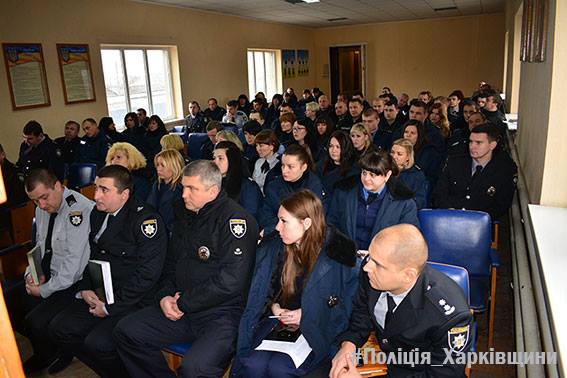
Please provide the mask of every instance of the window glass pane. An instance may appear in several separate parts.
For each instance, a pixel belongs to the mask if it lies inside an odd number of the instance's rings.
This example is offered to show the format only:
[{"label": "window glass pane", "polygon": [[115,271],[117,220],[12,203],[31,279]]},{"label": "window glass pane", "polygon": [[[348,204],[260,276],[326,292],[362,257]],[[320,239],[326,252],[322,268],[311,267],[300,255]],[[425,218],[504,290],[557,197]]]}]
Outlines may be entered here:
[{"label": "window glass pane", "polygon": [[[264,60],[264,56],[263,52],[259,51],[254,51],[255,69],[255,78],[256,88],[255,92],[261,91],[266,92],[266,88],[264,64],[265,64]],[[253,97],[255,93],[250,96]]]},{"label": "window glass pane", "polygon": [[247,56],[248,54],[248,75],[249,93],[249,97],[252,98],[256,92],[255,78],[254,61],[254,54],[252,51],[248,51]]},{"label": "window glass pane", "polygon": [[266,82],[266,87],[265,94],[268,99],[271,99],[272,96],[277,93],[277,87],[276,89],[277,84],[276,71],[276,61],[275,52],[266,52],[265,54]]},{"label": "window glass pane", "polygon": [[125,50],[124,52],[126,69],[128,86],[129,90],[131,111],[135,111],[139,108],[144,108],[150,113],[149,109],[148,92],[146,82],[146,76],[144,60],[143,50]]},{"label": "window glass pane", "polygon": [[150,81],[152,104],[153,106],[152,113],[158,115],[165,120],[174,118],[173,104],[168,52],[167,50],[147,50],[148,65],[148,69]]},{"label": "window glass pane", "polygon": [[120,50],[101,50],[101,54],[106,93],[108,108],[108,114],[112,117],[117,125],[122,125],[124,116],[127,112],[127,107],[125,85]]}]

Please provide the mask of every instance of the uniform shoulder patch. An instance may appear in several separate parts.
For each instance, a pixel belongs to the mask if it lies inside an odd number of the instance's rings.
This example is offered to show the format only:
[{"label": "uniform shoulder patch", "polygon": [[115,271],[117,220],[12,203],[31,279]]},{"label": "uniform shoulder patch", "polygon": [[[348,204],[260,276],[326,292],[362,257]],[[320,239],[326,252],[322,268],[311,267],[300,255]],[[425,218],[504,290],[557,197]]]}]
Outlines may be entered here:
[{"label": "uniform shoulder patch", "polygon": [[242,219],[230,219],[229,222],[230,230],[233,235],[237,238],[241,238],[246,234],[247,228],[246,220]]},{"label": "uniform shoulder patch", "polygon": [[157,223],[157,219],[149,219],[144,221],[141,225],[141,228],[142,234],[148,238],[153,238],[157,233],[157,229],[158,225]]},{"label": "uniform shoulder patch", "polygon": [[77,227],[81,225],[83,221],[83,215],[81,211],[73,211],[69,213],[69,220],[72,225]]},{"label": "uniform shoulder patch", "polygon": [[68,206],[72,206],[73,204],[77,203],[77,201],[74,196],[74,195],[71,194],[65,198],[65,202],[66,201]]},{"label": "uniform shoulder patch", "polygon": [[470,325],[459,327],[454,327],[449,330],[447,334],[448,339],[448,345],[451,351],[457,353],[461,353],[467,345],[470,333]]}]

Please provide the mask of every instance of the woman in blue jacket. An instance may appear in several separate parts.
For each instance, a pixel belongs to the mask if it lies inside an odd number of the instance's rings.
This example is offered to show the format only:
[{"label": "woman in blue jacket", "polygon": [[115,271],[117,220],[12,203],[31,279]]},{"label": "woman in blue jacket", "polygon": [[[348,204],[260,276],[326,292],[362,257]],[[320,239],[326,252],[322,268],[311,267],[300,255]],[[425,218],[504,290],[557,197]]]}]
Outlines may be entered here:
[{"label": "woman in blue jacket", "polygon": [[387,227],[402,223],[408,223],[418,226],[417,209],[413,193],[396,178],[398,170],[391,156],[383,151],[364,154],[358,162],[361,169],[360,180],[345,179],[342,183],[338,184],[329,207],[327,219],[328,223],[335,226],[355,242],[358,250],[367,250],[371,240],[378,232]]},{"label": "woman in blue jacket", "polygon": [[[358,268],[354,243],[334,228],[326,226],[322,204],[318,197],[309,190],[302,189],[283,200],[279,209],[277,231],[266,237],[257,251],[255,269],[248,298],[248,302],[240,323],[236,355],[231,373],[232,377],[279,377],[302,376],[316,368],[332,357],[337,348],[334,342],[335,337],[347,328],[352,306],[352,299],[357,286]],[[285,353],[256,349],[265,338],[281,337],[283,333],[294,334],[307,342],[311,350],[305,359],[295,362]]]},{"label": "woman in blue jacket", "polygon": [[393,144],[390,153],[399,170],[399,179],[410,189],[414,192],[416,203],[418,210],[426,207],[428,200],[428,182],[422,170],[414,161],[413,145],[408,139],[397,139]]},{"label": "woman in blue jacket", "polygon": [[260,229],[264,230],[263,235],[267,235],[273,231],[278,222],[277,215],[280,203],[284,199],[294,192],[304,188],[310,190],[316,194],[325,204],[326,200],[326,195],[319,177],[313,171],[313,162],[310,153],[304,148],[296,144],[287,147],[283,154],[281,164],[283,175],[271,181],[264,189],[265,198],[259,213],[258,218]]},{"label": "woman in blue jacket", "polygon": [[160,214],[166,226],[169,237],[173,229],[174,217],[174,207],[176,202],[181,199],[183,190],[181,182],[184,165],[184,159],[178,150],[170,149],[165,149],[156,155],[154,161],[157,173],[157,180],[153,185],[146,201],[150,205],[154,207]]},{"label": "woman in blue jacket", "polygon": [[242,154],[237,145],[229,141],[221,141],[215,145],[213,153],[213,160],[220,170],[222,175],[222,189],[226,191],[227,195],[238,203],[254,217],[257,218],[258,213],[262,200],[262,195],[258,185],[247,175],[248,168],[243,166]]},{"label": "woman in blue jacket", "polygon": [[434,145],[430,144],[424,126],[420,121],[414,120],[410,120],[404,125],[403,134],[403,139],[407,139],[413,144],[415,162],[423,171],[428,181],[430,187],[434,187],[441,170],[441,165],[443,161],[443,157],[441,153],[438,152]]}]

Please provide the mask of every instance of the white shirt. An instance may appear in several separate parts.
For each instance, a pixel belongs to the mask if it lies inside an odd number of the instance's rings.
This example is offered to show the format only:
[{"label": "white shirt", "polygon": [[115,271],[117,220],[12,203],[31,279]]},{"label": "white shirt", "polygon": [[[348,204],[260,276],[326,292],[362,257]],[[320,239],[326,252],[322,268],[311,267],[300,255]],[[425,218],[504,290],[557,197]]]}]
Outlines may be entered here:
[{"label": "white shirt", "polygon": [[389,292],[382,292],[375,306],[374,311],[374,315],[379,325],[384,328],[385,323],[385,319],[388,309],[387,299],[387,295],[391,295],[393,299],[396,306],[393,310],[394,312],[407,295],[411,289],[411,288],[405,292],[401,294],[395,295]]}]

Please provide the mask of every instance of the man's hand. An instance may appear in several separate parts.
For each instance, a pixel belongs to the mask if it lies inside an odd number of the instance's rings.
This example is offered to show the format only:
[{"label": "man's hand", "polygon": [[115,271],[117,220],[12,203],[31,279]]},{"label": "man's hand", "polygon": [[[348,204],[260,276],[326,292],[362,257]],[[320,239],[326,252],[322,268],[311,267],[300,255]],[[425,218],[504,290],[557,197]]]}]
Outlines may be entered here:
[{"label": "man's hand", "polygon": [[45,282],[45,278],[44,276],[40,276],[40,283],[37,285],[35,284],[31,275],[32,274],[28,274],[25,278],[25,284],[26,292],[30,295],[37,297],[40,297],[40,285],[41,285]]},{"label": "man's hand", "polygon": [[341,375],[349,371],[348,359],[352,359],[354,354],[356,350],[356,346],[352,342],[346,341],[342,343],[341,348],[337,353],[332,361],[332,367],[329,376],[331,378],[350,377],[348,376]]},{"label": "man's hand", "polygon": [[101,302],[100,301],[98,297],[94,291],[90,290],[84,290],[80,292],[82,299],[88,304],[90,308],[96,307],[97,302]]},{"label": "man's hand", "polygon": [[92,315],[96,317],[103,318],[107,316],[105,311],[104,310],[104,302],[100,301],[101,300],[96,299],[96,303],[92,307],[90,304],[90,308],[89,311]]},{"label": "man's hand", "polygon": [[172,296],[166,296],[160,300],[160,306],[164,316],[170,320],[175,321],[179,320],[184,314],[177,306],[177,301],[180,296],[179,292]]},{"label": "man's hand", "polygon": [[340,372],[338,377],[341,378],[362,378],[362,375],[358,372],[354,363],[354,355],[348,354],[346,355],[345,356],[345,361],[347,365],[347,369],[345,371],[344,369]]}]

